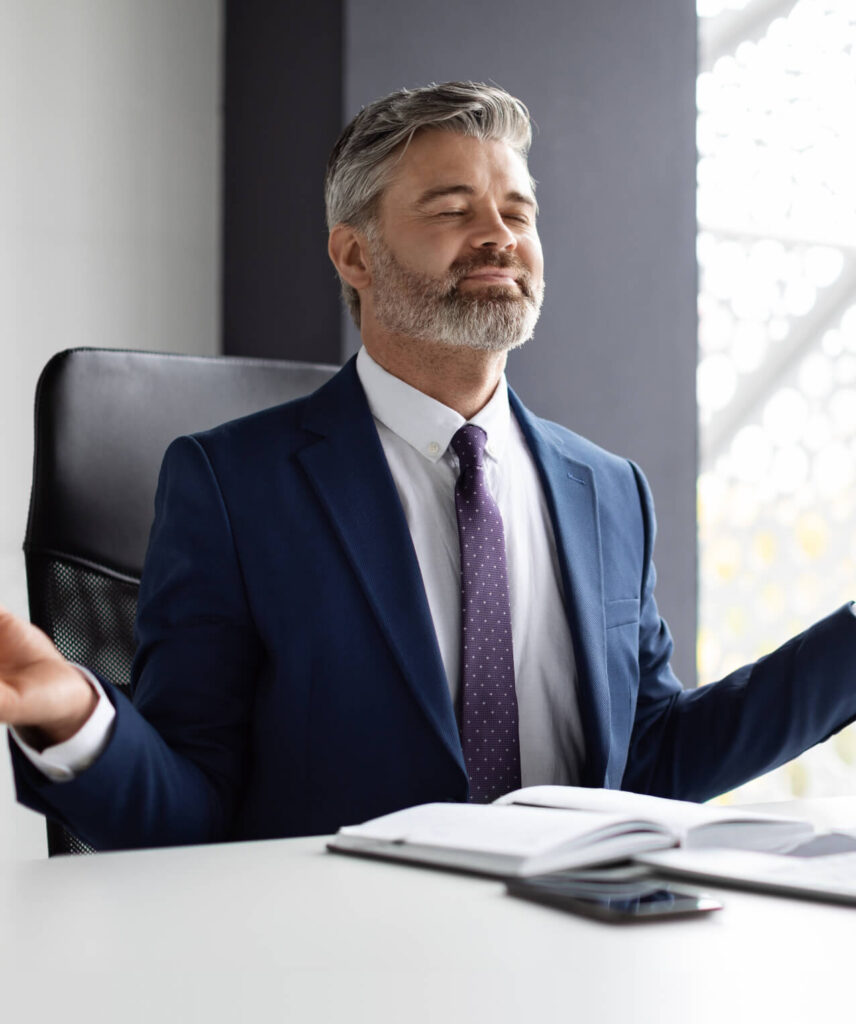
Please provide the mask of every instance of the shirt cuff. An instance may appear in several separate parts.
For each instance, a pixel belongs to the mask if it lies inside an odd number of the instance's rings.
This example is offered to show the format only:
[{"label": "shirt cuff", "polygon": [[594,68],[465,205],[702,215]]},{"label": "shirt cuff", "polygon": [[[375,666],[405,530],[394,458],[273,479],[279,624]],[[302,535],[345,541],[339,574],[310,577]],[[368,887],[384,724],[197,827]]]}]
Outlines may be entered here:
[{"label": "shirt cuff", "polygon": [[71,781],[93,763],[106,747],[112,734],[114,720],[116,714],[115,709],[97,678],[86,667],[75,665],[84,674],[98,695],[98,703],[90,716],[81,728],[67,740],[38,751],[24,741],[15,728],[10,728],[11,734],[24,755],[43,774],[55,782]]}]

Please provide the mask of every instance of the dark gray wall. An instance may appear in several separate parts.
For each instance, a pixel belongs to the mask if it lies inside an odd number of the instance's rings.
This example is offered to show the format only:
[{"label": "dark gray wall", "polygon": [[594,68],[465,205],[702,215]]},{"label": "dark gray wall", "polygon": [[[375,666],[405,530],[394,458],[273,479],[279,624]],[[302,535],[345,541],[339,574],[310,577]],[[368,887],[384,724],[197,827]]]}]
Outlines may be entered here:
[{"label": "dark gray wall", "polygon": [[236,355],[266,356],[335,363],[342,357],[336,276],[327,256],[322,182],[328,153],[342,126],[342,0],[315,0],[307,5],[276,0],[230,0],[226,3],[224,65],[223,257],[222,322],[224,353]]},{"label": "dark gray wall", "polygon": [[317,0],[311,8],[268,0],[230,0],[227,5],[224,302],[224,351],[339,362],[357,349],[358,335],[337,305],[337,291],[326,258],[321,193],[324,158],[341,126],[367,102],[400,87],[459,78],[495,81],[525,100],[538,126],[529,164],[537,180],[547,279],[546,304],[534,339],[509,360],[509,380],[530,407],[639,462],[651,481],[659,513],[659,601],[676,637],[675,667],[687,685],[695,680],[696,550],[695,511],[696,437],[695,89],[696,23],[694,5],[681,0],[542,0],[526,7],[510,0],[433,0],[429,3],[377,0]]},{"label": "dark gray wall", "polygon": [[[695,499],[696,451],[695,75],[696,71],[696,22],[694,5],[682,0],[546,0],[524,7],[513,0],[436,0],[428,4],[349,0],[345,5],[345,118],[351,118],[365,102],[400,87],[461,78],[494,81],[525,101],[538,125],[529,163],[538,185],[547,285],[545,305],[534,339],[509,359],[509,381],[531,408],[641,463],[658,500],[658,600],[676,638],[675,667],[687,685],[695,681],[696,550]],[[345,350],[354,351],[359,338],[348,323]]]}]

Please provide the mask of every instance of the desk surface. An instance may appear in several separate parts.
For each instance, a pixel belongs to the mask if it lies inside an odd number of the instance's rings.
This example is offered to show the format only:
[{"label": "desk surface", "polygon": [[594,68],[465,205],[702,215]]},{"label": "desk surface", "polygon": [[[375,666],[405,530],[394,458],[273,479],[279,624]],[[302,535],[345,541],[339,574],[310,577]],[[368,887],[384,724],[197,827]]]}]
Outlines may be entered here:
[{"label": "desk surface", "polygon": [[[719,890],[726,909],[707,918],[634,926],[605,925],[506,897],[498,881],[328,854],[320,838],[122,853],[0,866],[0,998],[9,1021],[213,1022],[266,1021],[434,1024],[574,1021],[583,1024],[793,1022],[849,1020],[853,1018],[856,909]],[[856,815],[826,803],[819,817],[856,820]]]}]

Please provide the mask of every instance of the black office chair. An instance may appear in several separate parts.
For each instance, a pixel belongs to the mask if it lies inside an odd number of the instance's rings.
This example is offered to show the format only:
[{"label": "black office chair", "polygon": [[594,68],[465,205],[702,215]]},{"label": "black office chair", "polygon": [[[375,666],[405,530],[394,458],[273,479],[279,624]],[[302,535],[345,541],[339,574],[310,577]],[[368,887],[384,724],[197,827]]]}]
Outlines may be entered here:
[{"label": "black office chair", "polygon": [[[54,355],[42,372],[36,391],[34,476],[24,548],[31,620],[49,635],[63,655],[98,672],[127,691],[134,648],[133,630],[139,582],[152,519],[157,476],[163,454],[171,439],[310,393],[331,377],[337,367],[292,362],[226,357],[202,357],[103,349],[75,349]],[[92,852],[91,848],[57,823],[48,820],[48,854]]]}]

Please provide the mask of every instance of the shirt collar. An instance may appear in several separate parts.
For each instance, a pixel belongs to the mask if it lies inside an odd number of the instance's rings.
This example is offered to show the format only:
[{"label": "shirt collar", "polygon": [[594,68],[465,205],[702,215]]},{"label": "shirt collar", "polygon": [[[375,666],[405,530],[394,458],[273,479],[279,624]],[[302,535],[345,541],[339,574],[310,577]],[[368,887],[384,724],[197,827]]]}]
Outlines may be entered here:
[{"label": "shirt collar", "polygon": [[505,374],[503,374],[491,399],[477,414],[467,421],[456,411],[414,388],[383,369],[362,346],[357,357],[357,372],[365,393],[372,415],[431,462],[437,462],[444,454],[457,430],[467,422],[480,426],[487,434],[486,455],[495,460],[500,460],[507,444],[510,426],[510,412]]}]

